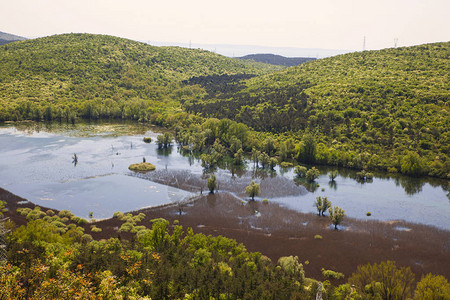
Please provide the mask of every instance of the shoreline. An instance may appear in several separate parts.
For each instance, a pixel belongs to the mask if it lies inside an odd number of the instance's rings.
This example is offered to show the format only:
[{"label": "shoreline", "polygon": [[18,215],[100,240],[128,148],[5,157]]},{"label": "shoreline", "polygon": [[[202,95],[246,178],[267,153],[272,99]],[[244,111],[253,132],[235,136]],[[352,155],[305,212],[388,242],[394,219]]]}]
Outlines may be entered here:
[{"label": "shoreline", "polygon": [[[171,203],[149,208],[145,208],[126,213],[144,213],[147,217],[137,225],[151,226],[151,219],[164,218],[172,225],[176,219],[185,231],[190,227],[196,233],[217,236],[221,235],[244,244],[249,251],[257,251],[276,262],[280,256],[298,256],[303,265],[307,276],[319,280],[325,280],[321,272],[321,268],[334,270],[345,274],[345,279],[331,281],[334,285],[345,282],[358,265],[389,260],[395,260],[399,266],[410,266],[418,281],[426,273],[440,274],[450,279],[450,231],[431,226],[399,221],[386,222],[382,221],[345,218],[341,231],[330,229],[329,217],[320,217],[316,214],[293,211],[272,202],[265,204],[255,201],[243,203],[241,199],[225,191],[214,194],[203,194],[192,197],[181,205],[181,213],[179,203]],[[128,239],[132,237],[132,233],[120,233],[116,230],[124,223],[113,217],[84,224],[85,232],[91,234],[94,239],[117,237]],[[23,203],[24,199],[0,188],[0,199],[7,202],[6,206],[8,210],[5,215],[15,222],[17,226],[26,224],[26,218],[15,213],[18,207],[28,207],[32,208],[36,205],[30,201]],[[98,233],[91,232],[90,226],[95,225],[103,230]],[[315,235],[320,235],[323,239],[315,239]]]}]

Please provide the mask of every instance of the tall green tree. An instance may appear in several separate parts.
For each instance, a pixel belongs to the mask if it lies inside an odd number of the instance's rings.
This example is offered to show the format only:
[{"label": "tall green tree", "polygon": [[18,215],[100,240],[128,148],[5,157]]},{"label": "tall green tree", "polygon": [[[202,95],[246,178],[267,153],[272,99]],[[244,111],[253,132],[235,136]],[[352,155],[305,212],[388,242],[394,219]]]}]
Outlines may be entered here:
[{"label": "tall green tree", "polygon": [[253,201],[254,199],[254,197],[258,195],[259,195],[260,191],[260,185],[252,180],[250,184],[246,188],[245,190],[246,192]]},{"label": "tall green tree", "polygon": [[217,181],[216,176],[215,174],[211,174],[211,175],[207,180],[207,186],[211,194],[214,194],[214,191],[217,187]]},{"label": "tall green tree", "polygon": [[337,206],[336,206],[333,208],[331,207],[328,209],[330,217],[332,223],[335,227],[335,230],[337,230],[337,226],[342,222],[345,216],[345,211],[341,208]]}]

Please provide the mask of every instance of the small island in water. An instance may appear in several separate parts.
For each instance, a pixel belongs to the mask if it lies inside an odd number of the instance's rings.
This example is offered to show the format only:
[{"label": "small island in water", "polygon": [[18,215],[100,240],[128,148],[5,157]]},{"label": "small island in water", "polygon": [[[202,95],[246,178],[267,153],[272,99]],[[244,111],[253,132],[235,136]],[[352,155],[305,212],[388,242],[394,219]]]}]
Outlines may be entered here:
[{"label": "small island in water", "polygon": [[152,171],[156,169],[155,165],[152,164],[147,162],[143,162],[141,163],[131,164],[128,168],[133,171],[143,172]]}]

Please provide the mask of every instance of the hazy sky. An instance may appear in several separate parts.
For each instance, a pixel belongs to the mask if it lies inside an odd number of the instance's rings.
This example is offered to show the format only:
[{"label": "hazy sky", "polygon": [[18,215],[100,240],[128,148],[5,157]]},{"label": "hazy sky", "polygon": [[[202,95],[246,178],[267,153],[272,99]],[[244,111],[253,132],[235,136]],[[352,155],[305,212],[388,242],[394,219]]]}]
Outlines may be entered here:
[{"label": "hazy sky", "polygon": [[364,36],[366,36],[366,49],[379,49],[394,46],[394,38],[398,38],[398,46],[404,46],[450,40],[450,0],[271,0],[229,0],[225,1],[203,0],[73,0],[0,0],[1,15],[0,22],[0,31],[28,37],[36,37],[71,32],[82,32],[108,34],[137,40],[213,44],[231,44],[310,48],[362,50]]}]

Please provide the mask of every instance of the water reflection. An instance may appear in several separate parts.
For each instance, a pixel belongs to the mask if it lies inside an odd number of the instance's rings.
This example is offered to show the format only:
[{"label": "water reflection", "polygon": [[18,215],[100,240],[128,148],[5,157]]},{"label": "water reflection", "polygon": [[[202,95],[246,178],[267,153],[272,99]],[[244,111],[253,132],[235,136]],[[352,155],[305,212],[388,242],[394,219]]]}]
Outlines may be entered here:
[{"label": "water reflection", "polygon": [[336,190],[337,190],[337,185],[336,181],[332,180],[331,179],[328,183],[328,185],[331,189]]}]

